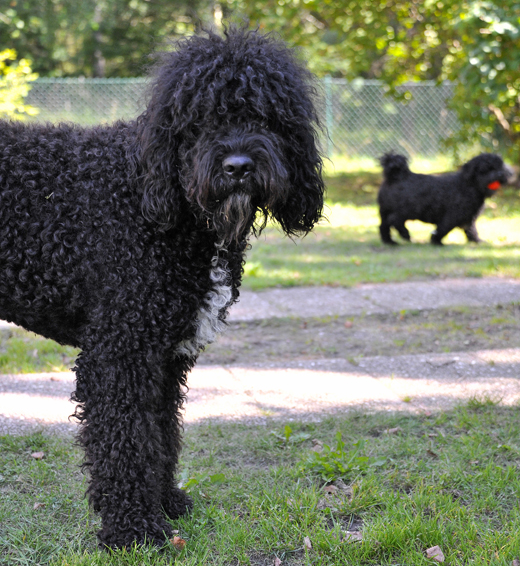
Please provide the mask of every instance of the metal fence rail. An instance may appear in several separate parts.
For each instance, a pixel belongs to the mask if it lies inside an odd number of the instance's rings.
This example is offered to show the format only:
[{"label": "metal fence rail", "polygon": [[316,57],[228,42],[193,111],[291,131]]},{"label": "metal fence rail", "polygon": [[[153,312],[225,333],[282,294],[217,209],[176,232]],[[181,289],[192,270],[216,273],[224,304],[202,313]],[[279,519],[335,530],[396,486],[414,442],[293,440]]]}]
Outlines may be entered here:
[{"label": "metal fence rail", "polygon": [[[377,81],[354,81],[326,78],[323,82],[323,121],[329,134],[323,141],[324,148],[328,156],[341,155],[378,158],[383,152],[393,149],[414,156],[434,156],[440,153],[442,140],[458,128],[455,114],[447,109],[447,102],[452,94],[452,86],[448,84],[414,83],[406,85],[402,90],[411,94],[410,100],[399,102],[387,94],[384,84]],[[26,101],[39,109],[37,121],[72,121],[87,125],[111,122],[118,119],[133,119],[143,110],[146,79],[38,79],[33,84]]]}]

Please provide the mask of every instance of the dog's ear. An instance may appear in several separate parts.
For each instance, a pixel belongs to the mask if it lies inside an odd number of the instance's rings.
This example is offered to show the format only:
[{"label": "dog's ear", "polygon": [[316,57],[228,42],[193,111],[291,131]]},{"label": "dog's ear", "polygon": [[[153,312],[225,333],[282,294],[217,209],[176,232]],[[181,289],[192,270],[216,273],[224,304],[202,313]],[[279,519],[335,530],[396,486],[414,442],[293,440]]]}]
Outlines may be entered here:
[{"label": "dog's ear", "polygon": [[[271,211],[272,217],[278,221],[284,231],[289,235],[306,234],[322,217],[324,186],[322,175],[323,163],[320,148],[323,130],[317,106],[321,103],[321,89],[316,78],[308,70],[302,61],[298,59],[295,52],[289,49],[282,43],[278,43],[274,37],[263,38],[266,43],[255,57],[259,63],[257,74],[261,79],[262,89],[256,100],[252,98],[252,107],[257,108],[264,113],[266,125],[283,140],[284,164],[287,168],[288,191],[285,199],[280,201]],[[265,57],[265,64],[260,60]]]},{"label": "dog's ear", "polygon": [[171,113],[164,107],[158,107],[157,102],[152,99],[153,104],[149,104],[147,109],[138,119],[137,139],[135,153],[137,164],[139,185],[142,191],[142,198],[141,205],[143,214],[146,219],[158,223],[166,229],[175,225],[180,203],[180,195],[178,187],[179,172],[177,166],[179,141],[174,133]]},{"label": "dog's ear", "polygon": [[184,141],[192,133],[191,129],[197,118],[190,106],[190,102],[195,96],[197,85],[195,78],[197,70],[186,48],[191,43],[196,43],[194,39],[177,42],[177,52],[160,53],[148,92],[148,103],[145,111],[137,120],[137,144],[135,155],[139,170],[139,178],[143,192],[142,203],[142,210],[145,217],[162,225],[166,228],[174,226],[184,198],[180,185],[180,163],[179,152]]},{"label": "dog's ear", "polygon": [[279,223],[286,234],[295,235],[308,233],[322,217],[324,197],[324,184],[322,176],[322,160],[318,148],[317,134],[309,123],[304,126],[285,133],[286,149],[286,163],[289,169],[288,173],[289,189],[286,201],[272,210],[272,215]]}]

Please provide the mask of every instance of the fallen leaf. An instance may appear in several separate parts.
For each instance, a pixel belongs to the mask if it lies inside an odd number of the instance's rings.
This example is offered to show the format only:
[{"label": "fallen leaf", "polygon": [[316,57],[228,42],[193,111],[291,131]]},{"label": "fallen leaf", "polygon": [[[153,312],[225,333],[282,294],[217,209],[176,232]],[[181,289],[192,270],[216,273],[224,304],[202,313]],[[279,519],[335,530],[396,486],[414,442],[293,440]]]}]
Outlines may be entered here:
[{"label": "fallen leaf", "polygon": [[306,550],[310,550],[312,549],[312,545],[309,537],[305,537],[304,540],[304,546]]},{"label": "fallen leaf", "polygon": [[45,457],[45,453],[43,452],[35,452],[31,454],[31,457],[37,460],[40,460],[44,458]]},{"label": "fallen leaf", "polygon": [[429,449],[427,449],[426,452],[430,457],[436,458],[438,457],[437,453],[436,453],[433,451]]},{"label": "fallen leaf", "polygon": [[37,502],[35,502],[33,506],[33,509],[36,510],[42,507],[45,507],[46,505],[45,503]]},{"label": "fallen leaf", "polygon": [[391,428],[387,429],[384,430],[384,434],[397,434],[401,432],[402,432],[402,428],[398,426],[398,427]]},{"label": "fallen leaf", "polygon": [[178,550],[182,550],[185,546],[186,545],[186,541],[180,537],[178,536],[174,536],[172,540],[171,538],[170,541],[174,547]]},{"label": "fallen leaf", "polygon": [[343,531],[344,539],[343,537],[343,542],[349,542],[347,543],[357,542],[361,542],[363,539],[362,533],[358,531]]},{"label": "fallen leaf", "polygon": [[445,560],[444,554],[439,546],[435,546],[426,550],[426,554],[427,558],[432,559],[438,562],[444,562]]},{"label": "fallen leaf", "polygon": [[352,494],[352,490],[351,486],[346,485],[344,481],[341,479],[336,479],[338,480],[335,480],[333,486],[334,484],[337,488],[343,492],[346,492],[350,497]]},{"label": "fallen leaf", "polygon": [[274,564],[274,566],[281,566],[282,562],[278,557],[275,557]]}]

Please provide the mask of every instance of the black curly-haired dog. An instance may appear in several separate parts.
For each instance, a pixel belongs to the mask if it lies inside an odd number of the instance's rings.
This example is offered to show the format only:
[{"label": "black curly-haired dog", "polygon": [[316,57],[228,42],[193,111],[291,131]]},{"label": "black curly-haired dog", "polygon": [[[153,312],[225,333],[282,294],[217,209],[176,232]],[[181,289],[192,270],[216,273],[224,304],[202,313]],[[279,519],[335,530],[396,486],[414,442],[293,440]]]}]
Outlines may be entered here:
[{"label": "black curly-haired dog", "polygon": [[381,220],[380,233],[382,241],[387,244],[396,244],[391,235],[391,227],[395,228],[403,239],[410,241],[410,234],[404,223],[408,220],[418,220],[436,225],[436,229],[431,236],[431,244],[442,245],[441,241],[455,226],[463,229],[469,242],[479,242],[475,221],[483,207],[484,200],[493,194],[503,184],[507,183],[511,172],[498,155],[483,153],[465,163],[459,172],[437,176],[412,173],[409,168],[407,158],[396,153],[387,153],[380,160],[384,173],[384,179],[378,193],[378,200]]},{"label": "black curly-haired dog", "polygon": [[119,547],[151,539],[160,544],[172,531],[164,516],[175,519],[190,509],[190,500],[174,481],[182,433],[181,413],[187,376],[199,353],[222,328],[228,307],[237,300],[248,236],[261,230],[269,217],[277,221],[288,235],[306,234],[320,218],[323,204],[322,160],[317,145],[316,90],[312,76],[289,49],[270,36],[231,27],[222,37],[210,31],[179,42],[176,50],[164,56],[155,73],[146,111],[134,121],[90,128],[0,122],[0,317],[54,340],[81,348],[76,364],[75,416],[80,420],[79,440],[85,451],[85,464],[90,476],[88,499],[102,518],[101,545]]}]

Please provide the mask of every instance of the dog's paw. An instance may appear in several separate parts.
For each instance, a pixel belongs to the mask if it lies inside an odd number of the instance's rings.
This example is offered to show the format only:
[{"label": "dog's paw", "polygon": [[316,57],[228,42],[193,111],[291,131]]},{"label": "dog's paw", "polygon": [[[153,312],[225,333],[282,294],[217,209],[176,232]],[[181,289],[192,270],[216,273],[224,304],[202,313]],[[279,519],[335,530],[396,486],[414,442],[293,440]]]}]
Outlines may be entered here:
[{"label": "dog's paw", "polygon": [[163,498],[162,505],[164,511],[171,520],[176,520],[181,516],[191,511],[193,504],[191,497],[182,489],[174,488],[168,496]]},{"label": "dog's paw", "polygon": [[125,523],[124,530],[120,522],[113,524],[104,522],[102,529],[98,533],[99,549],[116,549],[131,548],[134,544],[141,545],[149,545],[161,548],[172,535],[172,528],[170,524],[162,518],[153,518],[149,519],[141,518],[137,518],[131,524]]}]

